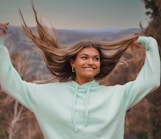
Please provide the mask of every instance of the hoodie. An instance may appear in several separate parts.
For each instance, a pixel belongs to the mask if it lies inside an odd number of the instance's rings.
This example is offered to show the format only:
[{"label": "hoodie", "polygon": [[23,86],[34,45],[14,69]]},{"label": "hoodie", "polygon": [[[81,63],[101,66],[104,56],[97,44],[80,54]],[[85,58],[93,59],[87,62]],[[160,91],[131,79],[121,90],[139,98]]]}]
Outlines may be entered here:
[{"label": "hoodie", "polygon": [[[136,104],[140,101],[150,92],[159,87],[160,83],[160,60],[157,43],[155,39],[151,37],[146,37],[142,36],[138,38],[138,43],[140,43],[145,47],[146,51],[146,55],[145,62],[140,72],[135,80],[122,85],[107,86],[101,85],[95,80],[81,85],[74,81],[42,84],[37,84],[23,81],[11,63],[8,51],[4,45],[4,41],[1,37],[0,42],[0,83],[3,90],[17,100],[31,111],[33,112],[38,122],[43,133],[45,139],[90,139],[88,138],[97,139],[123,139],[124,133],[124,127],[125,117],[127,110]],[[149,79],[149,74],[151,76]]]}]

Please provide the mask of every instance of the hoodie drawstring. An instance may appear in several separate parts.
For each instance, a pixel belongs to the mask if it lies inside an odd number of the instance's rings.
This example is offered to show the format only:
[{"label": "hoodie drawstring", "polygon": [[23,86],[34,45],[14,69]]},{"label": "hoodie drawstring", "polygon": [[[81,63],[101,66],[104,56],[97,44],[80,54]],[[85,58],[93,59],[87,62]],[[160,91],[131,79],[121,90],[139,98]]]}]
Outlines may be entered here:
[{"label": "hoodie drawstring", "polygon": [[[74,98],[73,98],[72,113],[72,121],[75,132],[77,132],[78,131],[76,117],[76,107],[77,103],[78,91],[78,85],[75,90]],[[85,122],[85,126],[87,126],[88,122],[88,117],[89,113],[88,108],[89,97],[91,85],[89,85],[87,89],[85,100],[84,104],[85,104],[84,108],[85,120],[84,118]]]},{"label": "hoodie drawstring", "polygon": [[87,91],[85,101],[85,126],[89,125],[88,124],[88,113],[89,115],[88,106],[89,98],[90,88],[91,86],[89,84]]},{"label": "hoodie drawstring", "polygon": [[75,120],[76,114],[75,116],[76,112],[76,103],[78,92],[77,90],[78,86],[75,91],[73,102],[72,111],[72,120],[74,129],[77,133],[78,129],[76,125],[76,118]]}]

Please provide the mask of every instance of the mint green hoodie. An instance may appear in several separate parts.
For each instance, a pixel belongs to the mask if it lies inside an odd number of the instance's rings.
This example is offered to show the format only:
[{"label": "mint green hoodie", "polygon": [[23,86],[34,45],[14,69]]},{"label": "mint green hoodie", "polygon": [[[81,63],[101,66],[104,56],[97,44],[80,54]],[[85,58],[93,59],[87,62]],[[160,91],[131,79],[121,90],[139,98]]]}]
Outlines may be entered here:
[{"label": "mint green hoodie", "polygon": [[144,45],[146,50],[146,57],[145,62],[136,80],[128,82],[124,85],[107,86],[99,85],[97,81],[93,81],[80,85],[73,81],[61,83],[57,83],[39,84],[28,83],[22,80],[17,72],[12,65],[10,59],[8,51],[3,44],[4,40],[2,38],[0,41],[0,83],[3,90],[16,99],[26,107],[34,113],[42,130],[45,139],[123,139],[124,133],[124,127],[125,115],[128,109],[135,105],[144,97],[150,92],[155,89],[160,85],[160,61],[157,44],[156,40],[151,37],[145,37],[141,36],[143,37],[139,37],[138,42]]}]

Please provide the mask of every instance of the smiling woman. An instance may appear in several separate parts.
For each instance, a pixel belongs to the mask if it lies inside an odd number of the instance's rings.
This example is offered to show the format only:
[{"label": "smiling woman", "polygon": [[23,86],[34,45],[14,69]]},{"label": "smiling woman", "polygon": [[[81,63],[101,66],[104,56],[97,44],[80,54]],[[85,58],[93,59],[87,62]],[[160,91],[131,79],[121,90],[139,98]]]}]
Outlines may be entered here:
[{"label": "smiling woman", "polygon": [[[21,12],[20,12],[22,19],[24,31],[30,40],[40,49],[46,65],[51,72],[58,80],[58,82],[54,82],[39,84],[23,81],[20,76],[11,63],[8,51],[4,44],[4,37],[7,31],[7,24],[0,24],[0,28],[2,31],[0,35],[0,84],[4,91],[13,97],[34,113],[41,128],[45,139],[90,139],[88,138],[97,139],[124,139],[124,121],[127,110],[139,102],[149,93],[160,86],[160,58],[157,43],[155,39],[151,37],[139,36],[134,36],[115,42],[105,42],[90,40],[84,40],[68,46],[64,46],[57,42],[56,35],[50,34],[46,27],[37,16],[37,13],[33,5],[32,6],[36,23],[36,32],[29,28],[26,23]],[[146,54],[145,62],[140,72],[135,80],[122,85],[107,86],[99,84],[98,80],[103,78],[109,74],[113,70],[123,54],[130,46],[137,47],[144,47]],[[153,75],[150,80],[149,79],[149,75]]]},{"label": "smiling woman", "polygon": [[95,48],[89,45],[90,46],[88,46],[80,51],[77,55],[75,59],[71,59],[71,63],[70,61],[72,67],[72,71],[76,73],[76,76],[75,81],[80,84],[84,84],[84,83],[92,81],[97,74],[99,74],[100,70],[100,55],[99,51]]}]

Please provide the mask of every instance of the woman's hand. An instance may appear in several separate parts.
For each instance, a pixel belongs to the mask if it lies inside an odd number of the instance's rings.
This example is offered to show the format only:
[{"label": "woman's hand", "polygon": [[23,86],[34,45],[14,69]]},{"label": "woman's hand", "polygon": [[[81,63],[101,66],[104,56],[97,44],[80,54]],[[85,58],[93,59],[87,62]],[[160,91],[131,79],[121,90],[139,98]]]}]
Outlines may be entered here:
[{"label": "woman's hand", "polygon": [[0,23],[0,37],[5,37],[5,36],[7,32],[7,28],[8,30],[7,26],[9,25],[8,21],[7,23]]}]

